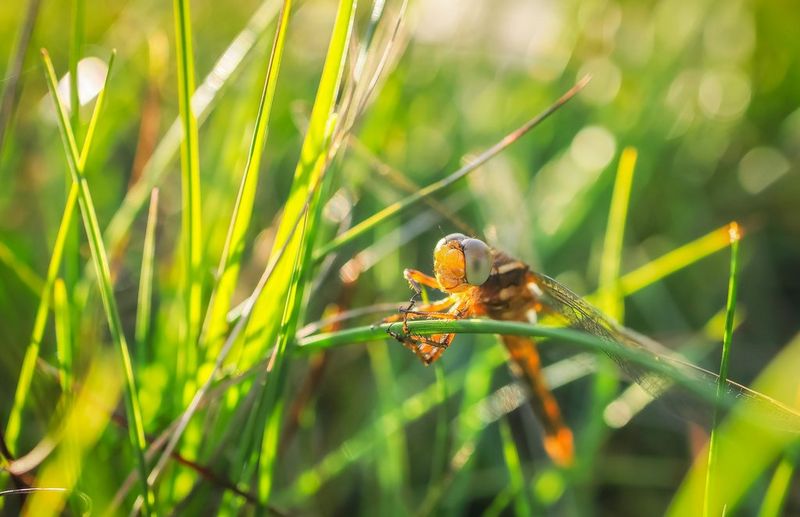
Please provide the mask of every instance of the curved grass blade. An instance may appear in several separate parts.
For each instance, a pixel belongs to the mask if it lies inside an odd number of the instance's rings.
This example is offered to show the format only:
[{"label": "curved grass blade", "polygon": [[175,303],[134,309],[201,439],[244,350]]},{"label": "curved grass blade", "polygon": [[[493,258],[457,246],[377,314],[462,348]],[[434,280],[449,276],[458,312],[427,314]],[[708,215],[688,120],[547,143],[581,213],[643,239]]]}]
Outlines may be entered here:
[{"label": "curved grass blade", "polygon": [[385,220],[407,209],[431,195],[443,190],[467,175],[501,152],[546,119],[585,87],[590,78],[586,76],[543,112],[507,135],[497,143],[479,155],[469,163],[446,177],[427,186],[399,201],[385,208],[349,229],[318,249],[313,256],[315,261],[321,260],[324,256],[366,233]]},{"label": "curved grass blade", "polygon": [[[125,379],[125,395],[126,411],[130,422],[129,429],[129,437],[134,450],[143,491],[145,495],[144,513],[150,516],[152,505],[156,502],[146,482],[146,463],[144,455],[146,444],[133,371],[129,353],[114,295],[107,255],[93,203],[73,134],[67,120],[66,112],[57,92],[56,77],[52,63],[47,52],[43,49],[42,56],[46,71],[47,83],[58,114],[59,128],[71,176],[74,184],[78,185],[78,200],[85,229],[89,243],[111,336],[118,350]],[[112,67],[115,53],[112,53],[108,69]]]},{"label": "curved grass blade", "polygon": [[[520,322],[474,319],[470,320],[414,320],[407,323],[409,331],[415,335],[458,333],[468,333],[512,335],[558,339],[595,351],[600,351],[632,366],[628,369],[647,371],[659,375],[659,383],[672,382],[685,388],[711,407],[719,405],[727,408],[737,401],[748,400],[754,408],[750,415],[751,419],[760,418],[764,425],[773,425],[794,433],[800,433],[800,413],[776,400],[763,394],[728,380],[724,397],[719,401],[715,394],[717,375],[676,358],[655,353],[650,348],[654,343],[637,342],[639,346],[626,346],[609,337],[600,337],[574,329],[547,327]],[[398,323],[391,323],[374,326],[353,328],[333,333],[315,335],[298,341],[297,352],[302,353],[352,343],[384,338],[388,330],[398,331]],[[630,334],[629,340],[638,335],[627,329],[623,331]]]}]

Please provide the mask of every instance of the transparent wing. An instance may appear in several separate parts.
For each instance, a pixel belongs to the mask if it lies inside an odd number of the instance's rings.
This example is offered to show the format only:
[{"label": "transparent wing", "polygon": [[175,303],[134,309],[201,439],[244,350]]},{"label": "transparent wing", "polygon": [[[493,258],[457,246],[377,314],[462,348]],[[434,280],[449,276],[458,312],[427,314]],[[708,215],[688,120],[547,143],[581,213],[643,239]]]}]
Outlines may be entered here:
[{"label": "transparent wing", "polygon": [[[661,362],[669,364],[693,382],[698,383],[698,390],[706,390],[709,395],[715,393],[718,376],[714,373],[676,358],[666,348],[654,341],[616,323],[570,290],[546,275],[530,272],[531,280],[538,288],[539,300],[548,312],[562,318],[566,324],[608,342],[637,351]],[[685,387],[675,388],[674,379],[663,373],[654,371],[611,351],[606,352],[630,379],[640,385],[654,397],[659,397],[670,389],[669,403],[680,413],[696,420],[704,420],[709,414],[708,398],[704,399]],[[764,419],[765,424],[800,433],[800,415],[778,401],[732,381],[726,381],[726,396],[723,403],[727,406],[740,399],[748,399],[757,411],[757,418]]]}]

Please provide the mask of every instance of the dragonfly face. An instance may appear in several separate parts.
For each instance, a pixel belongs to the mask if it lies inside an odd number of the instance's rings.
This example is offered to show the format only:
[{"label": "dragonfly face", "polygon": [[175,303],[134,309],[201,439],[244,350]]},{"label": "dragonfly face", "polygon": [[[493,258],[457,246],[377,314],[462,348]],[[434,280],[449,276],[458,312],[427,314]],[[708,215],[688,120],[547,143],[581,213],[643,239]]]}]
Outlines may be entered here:
[{"label": "dragonfly face", "polygon": [[492,268],[492,255],[491,250],[484,242],[459,233],[455,233],[442,238],[437,244],[434,250],[434,271],[437,282],[445,291],[450,293],[464,291],[470,287],[479,286],[489,278]]}]

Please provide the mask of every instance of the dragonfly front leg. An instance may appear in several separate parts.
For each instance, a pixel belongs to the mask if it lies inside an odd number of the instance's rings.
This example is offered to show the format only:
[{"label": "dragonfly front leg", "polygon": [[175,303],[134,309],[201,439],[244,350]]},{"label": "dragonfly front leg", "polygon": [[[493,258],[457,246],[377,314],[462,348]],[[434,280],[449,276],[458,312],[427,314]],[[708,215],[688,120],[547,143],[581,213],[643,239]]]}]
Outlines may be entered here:
[{"label": "dragonfly front leg", "polygon": [[[433,319],[450,320],[463,318],[466,313],[466,302],[457,303],[449,298],[438,302],[419,306],[417,310],[402,310],[403,328],[402,334],[396,333],[390,330],[389,334],[409,348],[427,365],[437,360],[450,344],[455,337],[453,333],[425,336],[411,333],[408,328],[407,321],[417,319]],[[445,308],[450,305],[450,309],[446,312],[437,311],[436,309]],[[397,322],[400,315],[390,318]]]}]

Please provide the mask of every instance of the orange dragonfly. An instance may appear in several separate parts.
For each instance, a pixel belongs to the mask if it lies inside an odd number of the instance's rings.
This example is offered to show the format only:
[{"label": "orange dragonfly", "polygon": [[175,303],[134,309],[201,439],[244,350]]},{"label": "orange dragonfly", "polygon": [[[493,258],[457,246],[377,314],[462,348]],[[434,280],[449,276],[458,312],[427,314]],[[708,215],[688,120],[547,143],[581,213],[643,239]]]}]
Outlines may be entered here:
[{"label": "orange dragonfly", "polygon": [[[458,319],[484,316],[499,320],[536,322],[539,315],[556,316],[566,324],[609,342],[641,351],[680,369],[689,379],[704,383],[710,390],[717,384],[718,376],[711,372],[669,356],[665,348],[649,339],[617,324],[574,293],[551,278],[533,271],[526,264],[490,247],[481,240],[454,233],[442,238],[434,248],[434,277],[409,268],[404,271],[404,276],[418,295],[424,285],[448,294],[444,299],[424,304],[415,304],[414,298],[398,315],[386,318],[384,322],[403,321],[403,333],[389,333],[410,349],[427,365],[437,360],[452,342],[455,334],[424,336],[411,334],[407,325],[408,319]],[[564,421],[558,404],[543,378],[539,356],[533,340],[524,336],[502,335],[502,340],[510,356],[510,365],[515,374],[523,379],[530,389],[530,403],[543,428],[543,443],[545,450],[556,464],[567,466],[574,460],[573,433]],[[770,421],[795,432],[800,431],[800,415],[779,402],[731,381],[727,381],[726,395],[735,398],[745,397],[758,403],[770,413]],[[613,352],[607,352],[626,375],[655,397],[662,395],[674,382],[666,376],[657,374]],[[697,410],[691,397],[681,397],[679,413],[691,413]]]}]

